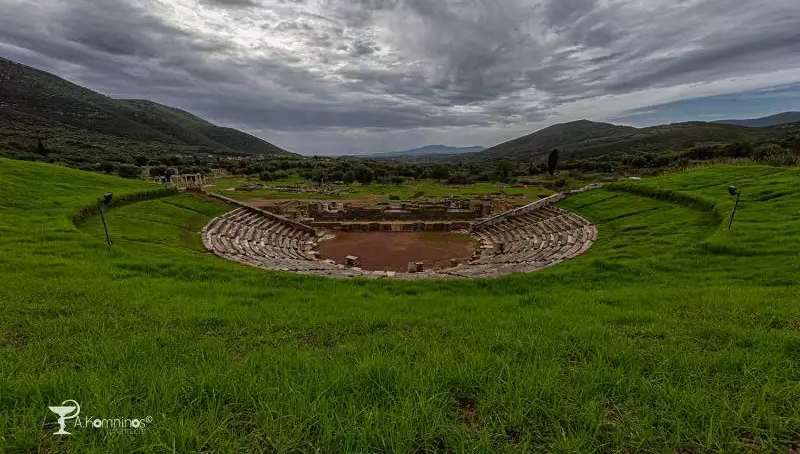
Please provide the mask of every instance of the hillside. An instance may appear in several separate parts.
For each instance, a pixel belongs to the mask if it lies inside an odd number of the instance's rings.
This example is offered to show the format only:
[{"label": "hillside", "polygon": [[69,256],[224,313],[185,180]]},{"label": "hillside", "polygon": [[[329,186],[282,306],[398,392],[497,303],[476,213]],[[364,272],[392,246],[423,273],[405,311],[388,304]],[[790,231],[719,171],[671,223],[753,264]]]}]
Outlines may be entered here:
[{"label": "hillside", "polygon": [[[600,239],[585,255],[538,273],[475,281],[415,282],[322,279],[245,267],[205,253],[198,233],[209,220],[232,209],[213,200],[182,194],[111,208],[106,215],[114,246],[105,247],[102,222],[95,216],[75,226],[71,216],[107,190],[118,196],[159,186],[45,164],[0,160],[0,265],[2,313],[0,320],[0,368],[3,372],[0,450],[7,452],[265,452],[670,452],[795,452],[800,438],[799,334],[800,309],[797,304],[800,228],[798,169],[751,166],[711,166],[577,195],[561,205],[597,223]],[[132,434],[68,425],[74,435],[58,438],[56,416],[47,409],[69,398],[81,403],[81,418],[143,418],[147,426]],[[744,193],[732,231],[720,226],[734,202],[725,188],[734,181]]]},{"label": "hillside", "polygon": [[753,119],[735,120],[721,120],[714,122],[717,123],[748,127],[766,127],[782,125],[800,122],[800,112],[785,112],[765,117]]},{"label": "hillside", "polygon": [[556,147],[566,155],[575,154],[583,150],[629,139],[637,135],[637,128],[581,120],[568,123],[554,125],[525,136],[494,146],[476,154],[476,156],[500,158],[543,156]]},{"label": "hillside", "polygon": [[486,148],[481,146],[461,147],[455,147],[443,145],[429,145],[409,150],[390,152],[375,153],[367,156],[374,158],[392,158],[415,157],[420,157],[438,155],[453,155],[480,152]]},{"label": "hillside", "polygon": [[730,142],[764,140],[771,138],[779,138],[785,136],[785,131],[775,128],[748,128],[723,124],[700,122],[689,122],[643,128],[637,128],[582,120],[569,123],[555,125],[516,139],[495,146],[481,152],[462,156],[474,160],[493,160],[505,158],[530,160],[542,159],[554,148],[559,149],[563,158],[584,158],[628,150],[646,151],[655,153],[680,150],[705,142]]},{"label": "hillside", "polygon": [[[72,152],[90,150],[100,148],[104,150],[142,148],[162,150],[162,154],[173,153],[191,153],[228,155],[255,154],[261,155],[288,154],[285,150],[256,137],[233,129],[220,127],[181,110],[142,100],[117,100],[71,83],[54,75],[0,58],[0,118],[4,121],[0,131],[0,142],[8,152],[29,151],[40,138],[67,156]],[[107,159],[115,157],[96,152],[91,155],[98,159]]]},{"label": "hillside", "polygon": [[[166,106],[146,100],[120,100],[119,102],[137,114],[136,118],[140,123],[151,124],[153,128],[173,136],[187,131],[190,135],[183,141],[188,144],[197,143],[195,144],[205,143],[209,146],[233,152],[264,155],[277,154],[288,154],[287,151],[254,136],[231,128],[217,126],[209,122],[182,110]],[[164,131],[158,128],[162,125],[169,127],[173,125],[178,125],[180,129]]]}]

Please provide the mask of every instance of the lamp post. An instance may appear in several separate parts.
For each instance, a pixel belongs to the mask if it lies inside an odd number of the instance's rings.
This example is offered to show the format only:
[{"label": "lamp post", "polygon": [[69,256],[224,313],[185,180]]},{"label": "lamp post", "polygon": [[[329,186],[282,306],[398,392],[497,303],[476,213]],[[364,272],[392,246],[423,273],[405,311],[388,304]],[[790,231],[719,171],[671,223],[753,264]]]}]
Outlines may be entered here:
[{"label": "lamp post", "polygon": [[729,222],[728,229],[729,230],[731,229],[734,218],[738,205],[741,195],[741,191],[738,190],[736,186],[729,186],[728,191],[731,196],[736,196],[736,201],[731,214]]},{"label": "lamp post", "polygon": [[113,195],[111,192],[105,194],[98,202],[98,206],[105,232],[108,247],[112,245],[112,242],[110,238],[104,214],[104,206],[110,205]]}]

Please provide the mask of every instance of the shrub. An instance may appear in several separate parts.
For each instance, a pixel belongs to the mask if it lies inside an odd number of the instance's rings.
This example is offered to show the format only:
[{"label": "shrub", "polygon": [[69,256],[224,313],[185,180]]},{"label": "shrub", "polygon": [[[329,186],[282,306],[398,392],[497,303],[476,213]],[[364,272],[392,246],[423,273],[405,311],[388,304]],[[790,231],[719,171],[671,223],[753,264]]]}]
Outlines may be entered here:
[{"label": "shrub", "polygon": [[117,173],[120,177],[125,178],[140,178],[142,174],[142,171],[140,167],[134,165],[122,164],[117,169]]},{"label": "shrub", "polygon": [[97,166],[97,170],[98,170],[105,173],[109,173],[113,172],[115,167],[113,163],[107,161],[103,161]]},{"label": "shrub", "polygon": [[555,189],[560,189],[565,188],[568,184],[569,180],[565,177],[563,176],[559,176],[553,180],[552,184],[552,188]]},{"label": "shrub", "polygon": [[448,166],[441,164],[437,164],[432,167],[430,171],[430,178],[438,180],[443,180],[448,179],[450,175],[450,171]]},{"label": "shrub", "polygon": [[452,175],[448,178],[447,183],[451,185],[464,185],[472,183],[468,174],[462,173],[459,173]]}]

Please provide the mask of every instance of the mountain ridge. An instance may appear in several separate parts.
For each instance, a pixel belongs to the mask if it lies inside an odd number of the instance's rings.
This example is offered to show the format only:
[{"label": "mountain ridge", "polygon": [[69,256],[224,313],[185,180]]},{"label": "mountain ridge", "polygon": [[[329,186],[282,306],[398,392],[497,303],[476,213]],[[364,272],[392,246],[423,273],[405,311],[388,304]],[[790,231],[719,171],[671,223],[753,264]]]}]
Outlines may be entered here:
[{"label": "mountain ridge", "polygon": [[114,139],[139,141],[201,148],[209,153],[218,154],[289,155],[288,151],[255,136],[230,128],[218,126],[186,111],[147,100],[133,99],[116,99],[70,82],[53,74],[0,57],[0,106],[5,120],[18,122],[41,131],[54,128],[85,131],[89,136],[100,135],[113,143]]},{"label": "mountain ridge", "polygon": [[460,147],[456,147],[439,144],[434,145],[427,145],[409,150],[385,152],[378,152],[365,155],[372,158],[393,157],[418,157],[434,155],[452,155],[478,152],[486,149],[486,147],[480,146]]},{"label": "mountain ridge", "polygon": [[796,123],[800,122],[800,111],[788,111],[771,115],[764,117],[748,119],[736,119],[720,120],[713,122],[716,123],[749,127],[768,127]]},{"label": "mountain ridge", "polygon": [[640,128],[584,120],[553,125],[524,136],[504,142],[477,153],[471,153],[458,156],[461,161],[476,161],[506,159],[543,160],[552,149],[559,149],[561,159],[593,157],[615,152],[634,151],[660,152],[681,150],[702,143],[717,143],[748,142],[782,137],[786,132],[778,127],[755,128],[711,122],[693,121]]}]

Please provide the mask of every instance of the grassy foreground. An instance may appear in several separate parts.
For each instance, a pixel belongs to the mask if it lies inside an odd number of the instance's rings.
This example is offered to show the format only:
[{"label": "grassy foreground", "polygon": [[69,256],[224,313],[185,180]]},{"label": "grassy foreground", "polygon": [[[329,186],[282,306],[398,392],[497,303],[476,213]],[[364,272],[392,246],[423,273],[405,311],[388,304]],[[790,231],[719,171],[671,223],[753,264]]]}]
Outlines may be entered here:
[{"label": "grassy foreground", "polygon": [[[337,281],[266,272],[233,264],[203,252],[197,233],[210,218],[230,208],[183,194],[111,209],[108,218],[115,245],[107,250],[98,217],[76,228],[71,216],[109,189],[119,194],[147,190],[151,185],[45,165],[0,160],[0,452],[681,452],[795,452],[800,436],[800,170],[761,167],[710,167],[575,196],[563,204],[599,224],[600,240],[585,256],[542,272],[499,279],[449,282]],[[104,418],[152,418],[140,433],[68,427],[73,436],[56,436],[56,416],[46,408],[68,399],[79,401],[82,415]],[[734,230],[727,232],[706,205],[723,214],[733,205],[724,188],[736,183],[744,193]]]}]

